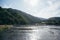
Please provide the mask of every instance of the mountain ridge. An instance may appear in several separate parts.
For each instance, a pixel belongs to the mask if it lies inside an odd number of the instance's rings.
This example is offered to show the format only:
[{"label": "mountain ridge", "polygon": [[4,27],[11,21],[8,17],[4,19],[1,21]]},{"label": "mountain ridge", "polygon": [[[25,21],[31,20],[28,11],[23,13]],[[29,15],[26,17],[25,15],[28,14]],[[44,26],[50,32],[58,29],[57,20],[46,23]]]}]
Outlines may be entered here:
[{"label": "mountain ridge", "polygon": [[[0,17],[1,21],[0,19],[0,24],[22,24],[20,25],[30,24],[41,23],[41,22],[43,19],[44,18],[41,19],[37,17],[35,17],[26,13],[16,9],[8,8],[4,8],[0,7]],[[3,20],[4,20],[4,21],[3,22]],[[6,20],[7,20],[7,21],[6,22]]]}]

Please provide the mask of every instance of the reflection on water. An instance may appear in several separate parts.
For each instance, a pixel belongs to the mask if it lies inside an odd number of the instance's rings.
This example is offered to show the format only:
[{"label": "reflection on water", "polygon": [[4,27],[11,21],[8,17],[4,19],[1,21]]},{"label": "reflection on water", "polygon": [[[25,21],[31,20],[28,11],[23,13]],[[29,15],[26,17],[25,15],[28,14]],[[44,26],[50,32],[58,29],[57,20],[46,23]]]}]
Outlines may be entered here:
[{"label": "reflection on water", "polygon": [[[3,40],[60,40],[60,30],[59,29],[60,27],[54,26],[33,26],[35,27],[31,26],[33,27],[15,27],[10,30],[6,31],[3,35]],[[57,28],[57,29],[56,30],[56,28]],[[23,30],[22,31],[22,29],[23,29]]]}]

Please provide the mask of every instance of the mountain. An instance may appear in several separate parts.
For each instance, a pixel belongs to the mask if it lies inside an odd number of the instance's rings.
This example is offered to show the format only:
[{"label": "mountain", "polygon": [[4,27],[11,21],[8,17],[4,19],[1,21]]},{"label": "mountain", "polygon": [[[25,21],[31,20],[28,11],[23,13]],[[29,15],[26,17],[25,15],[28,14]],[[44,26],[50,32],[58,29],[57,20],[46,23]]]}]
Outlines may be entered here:
[{"label": "mountain", "polygon": [[60,25],[60,17],[52,17],[47,20],[47,24],[54,25]]},{"label": "mountain", "polygon": [[52,18],[48,18],[51,20],[60,20],[60,17],[50,17]]},{"label": "mountain", "polygon": [[45,19],[41,18],[35,17],[26,13],[22,11],[10,8],[4,8],[0,7],[0,25],[1,25],[5,24],[4,25],[8,24],[8,25],[12,24],[13,25],[17,24],[22,25],[31,24],[39,23],[43,22],[41,21]]}]

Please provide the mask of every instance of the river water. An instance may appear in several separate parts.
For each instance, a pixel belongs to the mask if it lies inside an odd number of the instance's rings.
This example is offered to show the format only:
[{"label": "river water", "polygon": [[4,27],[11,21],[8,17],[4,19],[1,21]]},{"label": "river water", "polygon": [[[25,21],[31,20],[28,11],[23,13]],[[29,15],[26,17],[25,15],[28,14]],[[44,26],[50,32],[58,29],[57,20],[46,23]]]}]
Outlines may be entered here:
[{"label": "river water", "polygon": [[5,31],[5,33],[3,33],[2,38],[1,40],[60,40],[60,26],[27,26],[23,27],[24,26],[20,27],[14,27],[9,30]]}]

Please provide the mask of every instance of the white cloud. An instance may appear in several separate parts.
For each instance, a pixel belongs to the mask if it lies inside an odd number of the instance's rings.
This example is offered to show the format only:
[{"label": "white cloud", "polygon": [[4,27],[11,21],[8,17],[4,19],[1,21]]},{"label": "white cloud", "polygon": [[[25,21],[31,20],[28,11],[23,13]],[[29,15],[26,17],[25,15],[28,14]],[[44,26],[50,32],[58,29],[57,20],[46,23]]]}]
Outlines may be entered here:
[{"label": "white cloud", "polygon": [[24,0],[25,3],[29,6],[33,7],[37,6],[37,5],[39,1],[40,0]]},{"label": "white cloud", "polygon": [[[60,7],[60,2],[55,0],[56,1],[52,0],[47,0],[45,4],[48,3],[48,7],[47,5],[46,7],[41,9],[40,12],[38,12],[39,15],[37,16],[40,17],[47,18],[52,17],[56,15],[57,16],[56,14],[60,13],[60,10],[59,12],[60,9],[57,9]],[[45,3],[40,4],[43,5]],[[42,6],[41,5],[41,7],[42,7]]]},{"label": "white cloud", "polygon": [[27,3],[27,6],[31,8],[27,8],[30,9],[28,13],[29,13],[35,16],[40,17],[47,18],[52,17],[59,13],[60,8],[59,10],[58,8],[60,7],[60,1],[58,0],[25,0],[25,3]]},{"label": "white cloud", "polygon": [[[9,2],[7,1],[7,5],[4,5],[4,7],[18,8],[17,9],[23,10],[25,12],[29,13],[30,14],[34,15],[34,16],[37,16],[37,17],[49,18],[49,17],[55,16],[55,15],[58,16],[60,15],[60,0],[16,0],[16,1],[13,1],[11,0],[11,1],[9,1]],[[19,4],[20,3],[20,4]],[[56,15],[57,14],[57,15]]]}]

